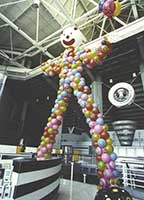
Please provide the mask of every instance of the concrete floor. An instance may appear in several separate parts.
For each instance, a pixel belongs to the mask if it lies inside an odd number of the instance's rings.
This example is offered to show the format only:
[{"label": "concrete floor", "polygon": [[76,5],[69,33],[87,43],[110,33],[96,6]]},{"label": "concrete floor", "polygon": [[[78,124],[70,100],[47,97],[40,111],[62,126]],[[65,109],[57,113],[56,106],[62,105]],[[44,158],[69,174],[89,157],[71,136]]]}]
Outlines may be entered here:
[{"label": "concrete floor", "polygon": [[61,183],[58,196],[57,199],[58,200],[94,200],[94,198],[96,194],[96,186],[94,185],[73,181],[71,184],[71,181],[65,179],[61,179]]},{"label": "concrete floor", "polygon": [[[96,186],[91,184],[84,183],[73,181],[72,182],[69,180],[65,179],[61,179],[60,189],[59,190],[58,195],[56,199],[57,200],[94,200],[96,193]],[[144,198],[133,198],[133,200],[144,200]]]}]

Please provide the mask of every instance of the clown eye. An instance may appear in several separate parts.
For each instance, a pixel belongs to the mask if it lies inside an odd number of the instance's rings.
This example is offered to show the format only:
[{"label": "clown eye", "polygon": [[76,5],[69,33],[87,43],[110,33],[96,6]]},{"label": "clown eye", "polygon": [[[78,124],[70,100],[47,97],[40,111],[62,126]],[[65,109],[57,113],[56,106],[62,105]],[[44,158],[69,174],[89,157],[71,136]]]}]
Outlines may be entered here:
[{"label": "clown eye", "polygon": [[60,33],[63,34],[63,31]]},{"label": "clown eye", "polygon": [[77,30],[79,28],[75,27],[74,26],[74,30]]}]

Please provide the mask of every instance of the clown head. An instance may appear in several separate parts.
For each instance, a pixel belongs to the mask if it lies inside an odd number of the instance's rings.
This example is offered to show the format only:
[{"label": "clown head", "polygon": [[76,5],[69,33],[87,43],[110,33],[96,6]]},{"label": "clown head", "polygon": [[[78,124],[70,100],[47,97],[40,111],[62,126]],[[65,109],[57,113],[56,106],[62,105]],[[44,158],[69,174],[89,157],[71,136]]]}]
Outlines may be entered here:
[{"label": "clown head", "polygon": [[80,30],[76,27],[69,27],[65,29],[64,29],[62,33],[61,34],[61,41],[62,45],[66,48],[71,47],[79,47],[85,39],[83,35]]}]

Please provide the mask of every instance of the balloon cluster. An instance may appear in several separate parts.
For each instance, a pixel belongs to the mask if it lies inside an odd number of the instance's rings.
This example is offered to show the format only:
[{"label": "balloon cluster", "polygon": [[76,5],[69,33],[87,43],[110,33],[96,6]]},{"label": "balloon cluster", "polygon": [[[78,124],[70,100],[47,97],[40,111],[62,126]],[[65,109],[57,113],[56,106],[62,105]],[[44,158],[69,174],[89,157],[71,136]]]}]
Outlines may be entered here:
[{"label": "balloon cluster", "polygon": [[121,5],[118,0],[114,1],[116,0],[103,0],[99,2],[99,11],[104,13],[104,15],[105,15],[109,18],[111,19],[112,17],[117,16],[120,14],[121,10]]},{"label": "balloon cluster", "polygon": [[59,89],[57,93],[57,98],[51,112],[51,116],[48,118],[48,122],[44,130],[40,145],[37,151],[37,159],[44,159],[49,157],[51,153],[55,138],[58,133],[58,129],[63,119],[65,112],[67,108],[69,99],[72,93],[76,96],[83,113],[90,128],[90,133],[92,137],[92,141],[93,145],[96,149],[97,154],[96,158],[98,165],[98,169],[97,173],[100,179],[100,187],[106,187],[112,184],[116,184],[115,179],[119,174],[115,167],[115,161],[117,157],[113,151],[112,140],[108,133],[108,125],[104,124],[103,115],[99,111],[96,103],[94,103],[90,89],[86,84],[85,80],[80,73],[83,71],[83,64],[91,69],[97,64],[101,64],[102,62],[111,51],[111,45],[107,38],[103,39],[97,48],[93,49],[86,49],[88,48],[81,49],[74,46],[76,41],[78,44],[77,37],[77,29],[72,27],[62,34],[62,43],[67,44],[67,48],[61,56],[54,60],[49,60],[41,66],[44,73],[48,74],[52,76],[57,73],[59,76]]},{"label": "balloon cluster", "polygon": [[132,200],[132,198],[130,194],[125,190],[123,188],[119,188],[114,186],[115,187],[106,188],[108,189],[103,189],[99,191],[98,192],[96,195],[95,200],[121,200],[119,199],[124,200]]}]

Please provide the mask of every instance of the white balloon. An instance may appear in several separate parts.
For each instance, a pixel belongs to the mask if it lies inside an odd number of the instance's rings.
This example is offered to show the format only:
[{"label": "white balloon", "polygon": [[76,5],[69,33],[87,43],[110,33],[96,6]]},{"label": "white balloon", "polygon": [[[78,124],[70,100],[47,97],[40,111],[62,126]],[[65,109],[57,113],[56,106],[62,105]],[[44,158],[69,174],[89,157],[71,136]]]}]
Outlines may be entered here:
[{"label": "white balloon", "polygon": [[61,34],[61,39],[60,37],[62,45],[66,48],[71,47],[79,47],[83,42],[83,41],[87,40],[85,38],[79,29],[73,26],[74,27],[69,27],[63,30],[63,32]]}]

